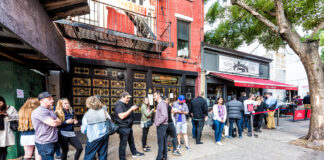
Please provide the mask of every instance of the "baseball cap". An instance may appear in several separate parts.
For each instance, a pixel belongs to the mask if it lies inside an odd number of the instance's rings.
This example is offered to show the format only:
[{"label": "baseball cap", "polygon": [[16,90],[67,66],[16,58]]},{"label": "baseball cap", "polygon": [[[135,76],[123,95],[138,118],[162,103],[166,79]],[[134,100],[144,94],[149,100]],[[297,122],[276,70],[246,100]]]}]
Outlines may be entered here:
[{"label": "baseball cap", "polygon": [[185,100],[185,96],[184,95],[180,95],[178,98],[179,102],[181,103],[185,103],[186,101]]},{"label": "baseball cap", "polygon": [[46,90],[46,92],[43,92],[38,95],[38,99],[40,100],[51,96],[53,95],[49,94]]},{"label": "baseball cap", "polygon": [[120,97],[124,97],[128,98],[133,97],[127,92],[122,92],[120,95]]}]

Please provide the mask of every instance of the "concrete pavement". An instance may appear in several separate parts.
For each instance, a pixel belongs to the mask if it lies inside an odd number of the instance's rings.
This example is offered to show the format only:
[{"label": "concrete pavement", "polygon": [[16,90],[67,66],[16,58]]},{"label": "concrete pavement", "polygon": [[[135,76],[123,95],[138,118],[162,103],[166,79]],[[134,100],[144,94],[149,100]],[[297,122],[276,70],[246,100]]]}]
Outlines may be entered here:
[{"label": "concrete pavement", "polygon": [[[233,139],[222,139],[224,146],[219,146],[215,144],[213,130],[209,127],[205,125],[203,132],[202,141],[205,143],[201,145],[196,145],[194,140],[191,137],[191,123],[188,123],[189,144],[192,150],[188,152],[183,146],[180,150],[183,156],[174,156],[168,151],[168,159],[173,160],[241,160],[314,160],[324,160],[324,152],[313,150],[289,144],[290,141],[306,135],[308,130],[309,121],[304,121],[292,122],[290,116],[280,117],[280,125],[277,129],[271,130],[267,130],[263,129],[258,138],[247,137],[245,132],[242,139],[235,138]],[[145,152],[145,156],[140,158],[132,158],[131,153],[128,146],[126,152],[128,160],[154,160],[157,154],[156,126],[151,126],[148,137],[148,145],[152,147],[152,152]],[[108,160],[118,160],[119,134],[115,134],[111,136],[110,135],[108,153],[109,151]],[[141,140],[142,132],[139,125],[134,125],[133,128],[136,147],[138,151],[142,152],[141,145]],[[68,159],[73,159],[74,149],[71,145]],[[81,157],[83,157],[83,152]]]}]

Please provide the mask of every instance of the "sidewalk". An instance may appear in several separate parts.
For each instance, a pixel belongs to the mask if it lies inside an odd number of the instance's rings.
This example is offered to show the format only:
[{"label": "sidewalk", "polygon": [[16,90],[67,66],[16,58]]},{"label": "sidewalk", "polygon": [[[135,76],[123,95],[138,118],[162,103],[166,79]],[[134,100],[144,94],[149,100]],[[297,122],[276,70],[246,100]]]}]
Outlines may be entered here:
[{"label": "sidewalk", "polygon": [[[308,130],[309,121],[304,121],[292,122],[290,116],[280,118],[280,125],[277,129],[271,130],[262,130],[262,133],[258,133],[259,137],[255,138],[247,137],[245,132],[243,135],[243,139],[233,138],[235,139],[223,139],[224,146],[219,146],[215,144],[213,130],[209,127],[205,125],[203,132],[202,141],[205,143],[201,145],[196,145],[191,135],[191,123],[188,123],[189,144],[193,150],[189,151],[185,150],[183,146],[181,150],[182,156],[177,157],[168,152],[168,159],[173,160],[215,160],[213,159],[222,160],[262,160],[324,160],[324,152],[318,151],[300,147],[289,144],[290,141],[306,135]],[[148,145],[152,147],[152,152],[145,152],[145,156],[140,158],[132,158],[129,147],[127,147],[126,155],[129,160],[154,160],[157,154],[156,126],[151,126],[148,137]],[[109,138],[108,160],[118,160],[119,134],[115,134]],[[134,125],[133,128],[136,147],[138,151],[142,152],[141,145],[141,140],[142,132],[139,125]],[[68,159],[73,159],[74,149],[71,145]],[[81,157],[83,157],[84,152],[83,152]]]}]

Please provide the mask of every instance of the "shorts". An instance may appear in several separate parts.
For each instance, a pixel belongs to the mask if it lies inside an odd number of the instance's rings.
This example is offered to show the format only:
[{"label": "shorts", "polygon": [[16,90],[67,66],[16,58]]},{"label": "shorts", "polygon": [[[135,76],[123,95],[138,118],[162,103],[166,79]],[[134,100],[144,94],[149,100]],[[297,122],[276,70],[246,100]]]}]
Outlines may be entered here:
[{"label": "shorts", "polygon": [[176,133],[178,134],[182,133],[183,134],[187,134],[187,122],[177,122],[176,125]]},{"label": "shorts", "polygon": [[34,146],[35,144],[35,136],[33,135],[21,135],[21,137],[20,142],[21,146]]}]

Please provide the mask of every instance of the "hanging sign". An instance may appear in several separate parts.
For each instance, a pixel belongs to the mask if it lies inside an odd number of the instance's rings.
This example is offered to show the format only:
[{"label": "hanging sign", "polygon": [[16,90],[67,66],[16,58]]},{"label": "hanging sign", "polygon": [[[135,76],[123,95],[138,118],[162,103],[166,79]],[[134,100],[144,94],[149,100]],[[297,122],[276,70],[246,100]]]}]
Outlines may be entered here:
[{"label": "hanging sign", "polygon": [[17,89],[16,94],[17,92],[17,98],[24,98],[24,90],[20,89]]}]

